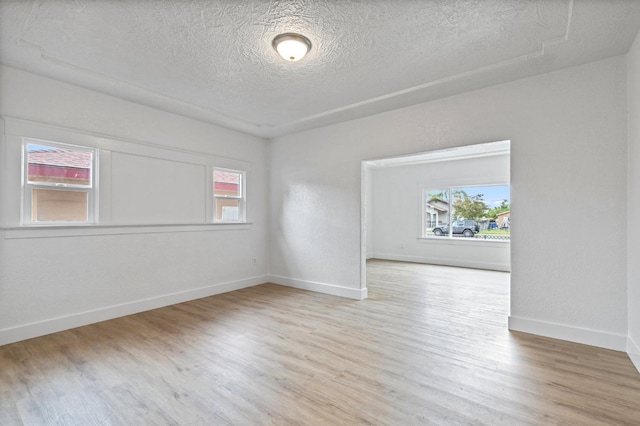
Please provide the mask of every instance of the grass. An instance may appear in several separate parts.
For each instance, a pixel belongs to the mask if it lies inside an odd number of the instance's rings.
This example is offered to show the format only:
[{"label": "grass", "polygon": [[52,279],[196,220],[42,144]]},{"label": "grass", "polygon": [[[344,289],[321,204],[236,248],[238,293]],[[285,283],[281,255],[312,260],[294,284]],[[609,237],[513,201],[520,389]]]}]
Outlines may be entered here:
[{"label": "grass", "polygon": [[492,229],[490,230],[482,230],[477,234],[484,235],[496,235],[494,236],[502,235],[506,236],[510,235],[510,230],[502,229]]}]

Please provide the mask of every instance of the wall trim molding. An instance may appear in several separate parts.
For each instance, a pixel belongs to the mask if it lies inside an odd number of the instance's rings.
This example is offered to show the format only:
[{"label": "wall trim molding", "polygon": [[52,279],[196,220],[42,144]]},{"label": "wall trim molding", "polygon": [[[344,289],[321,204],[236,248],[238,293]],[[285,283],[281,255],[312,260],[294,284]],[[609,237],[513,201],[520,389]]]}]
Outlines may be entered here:
[{"label": "wall trim molding", "polygon": [[628,335],[627,342],[627,353],[632,362],[640,374],[640,345],[636,344],[632,338]]},{"label": "wall trim molding", "polygon": [[294,288],[311,291],[337,296],[358,300],[366,299],[368,294],[367,288],[361,289],[357,289],[325,283],[310,281],[275,275],[269,275],[268,277],[271,283]]},{"label": "wall trim molding", "polygon": [[232,230],[250,230],[253,224],[252,222],[212,222],[210,223],[205,223],[161,224],[101,224],[79,225],[74,226],[68,225],[54,225],[42,226],[38,225],[15,227],[0,227],[4,238],[9,239],[50,238],[75,237],[109,235],[151,234],[164,233],[189,232],[227,231]]},{"label": "wall trim molding", "polygon": [[366,259],[375,259],[407,262],[416,263],[431,264],[447,266],[459,267],[490,270],[506,272],[510,272],[510,263],[498,263],[480,262],[466,261],[462,259],[438,258],[386,253],[371,253]]},{"label": "wall trim molding", "polygon": [[226,282],[204,287],[125,303],[36,322],[3,329],[0,329],[0,346],[82,326],[172,305],[215,295],[267,283],[269,281],[267,275],[262,275],[234,281]]},{"label": "wall trim molding", "polygon": [[569,326],[562,324],[531,319],[514,316],[509,316],[508,321],[508,326],[509,330],[522,332],[583,344],[624,352],[626,351],[627,343],[627,335],[619,334],[584,328]]},{"label": "wall trim molding", "polygon": [[[207,158],[209,162],[218,163],[230,161],[236,163],[246,163],[246,161],[228,157],[224,157],[190,149],[153,142],[117,136],[105,133],[94,132],[77,128],[37,121],[26,118],[3,115],[0,118],[6,123],[4,127],[4,134],[48,140],[50,137],[76,140],[79,135],[82,139],[82,143],[97,149],[105,149],[116,152],[139,154],[153,158],[167,159],[174,160],[177,153],[186,155],[186,162],[190,157],[197,164],[201,164],[203,156]],[[148,156],[149,150],[156,152],[170,151],[161,157]],[[134,153],[122,148],[123,143],[127,146],[135,148]],[[140,151],[141,144],[144,148]]]}]

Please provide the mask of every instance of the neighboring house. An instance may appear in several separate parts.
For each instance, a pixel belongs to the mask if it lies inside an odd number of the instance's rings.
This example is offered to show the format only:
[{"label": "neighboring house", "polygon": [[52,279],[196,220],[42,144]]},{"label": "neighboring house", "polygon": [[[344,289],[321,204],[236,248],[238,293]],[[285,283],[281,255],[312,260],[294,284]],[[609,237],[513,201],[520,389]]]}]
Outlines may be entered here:
[{"label": "neighboring house", "polygon": [[228,172],[216,170],[214,173],[214,180],[215,216],[216,220],[238,220],[240,212],[239,200],[238,198],[241,194],[241,188],[240,175],[236,172]]},{"label": "neighboring house", "polygon": [[438,225],[449,224],[449,203],[446,201],[436,197],[432,197],[427,201],[426,206],[426,215],[425,217],[427,228],[432,228]]},{"label": "neighboring house", "polygon": [[76,184],[84,184],[90,179],[91,167],[91,152],[56,149],[42,149],[28,151],[28,173],[30,181],[44,181],[53,183]]},{"label": "neighboring house", "polygon": [[502,229],[506,229],[510,228],[510,211],[506,211],[497,215],[496,223],[497,223],[499,228]]},{"label": "neighboring house", "polygon": [[82,222],[87,220],[87,192],[69,190],[65,185],[89,185],[91,180],[91,166],[92,160],[90,152],[56,149],[42,149],[29,150],[27,159],[29,182],[38,182],[52,185],[48,187],[34,188],[31,192],[32,218],[33,222],[63,221]]}]

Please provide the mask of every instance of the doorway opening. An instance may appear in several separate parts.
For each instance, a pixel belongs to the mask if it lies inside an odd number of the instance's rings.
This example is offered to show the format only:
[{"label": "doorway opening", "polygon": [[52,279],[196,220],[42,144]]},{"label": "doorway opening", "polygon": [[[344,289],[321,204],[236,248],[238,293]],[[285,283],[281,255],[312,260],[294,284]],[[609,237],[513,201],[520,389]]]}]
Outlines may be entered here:
[{"label": "doorway opening", "polygon": [[507,140],[363,161],[361,169],[361,289],[367,290],[367,259],[376,259],[511,272],[511,216],[510,141]]}]

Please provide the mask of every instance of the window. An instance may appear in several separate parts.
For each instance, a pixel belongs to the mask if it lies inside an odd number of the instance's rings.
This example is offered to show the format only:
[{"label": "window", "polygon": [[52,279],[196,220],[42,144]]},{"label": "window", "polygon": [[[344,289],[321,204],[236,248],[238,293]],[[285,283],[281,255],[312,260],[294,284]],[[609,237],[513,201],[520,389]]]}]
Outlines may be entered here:
[{"label": "window", "polygon": [[443,189],[424,190],[423,216],[423,237],[441,237],[492,240],[510,240],[510,185],[493,186],[455,187]]},{"label": "window", "polygon": [[245,197],[244,193],[245,183],[245,172],[236,170],[217,168],[213,168],[213,175],[214,216],[216,222],[245,222]]},{"label": "window", "polygon": [[23,224],[83,224],[95,222],[95,168],[97,152],[93,149],[70,145],[28,139],[24,139],[24,166]]},{"label": "window", "polygon": [[438,189],[425,192],[425,233],[433,235],[433,230],[438,228],[440,226],[448,226],[450,221],[449,222],[450,213],[449,192],[447,189]]}]

